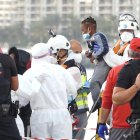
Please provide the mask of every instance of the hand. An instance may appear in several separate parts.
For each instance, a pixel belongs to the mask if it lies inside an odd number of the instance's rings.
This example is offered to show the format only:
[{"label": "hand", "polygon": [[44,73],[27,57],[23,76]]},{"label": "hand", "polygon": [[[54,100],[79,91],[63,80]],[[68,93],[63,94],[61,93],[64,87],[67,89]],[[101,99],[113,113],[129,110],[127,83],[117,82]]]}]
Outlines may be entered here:
[{"label": "hand", "polygon": [[140,73],[139,73],[136,78],[135,83],[135,84],[140,90]]},{"label": "hand", "polygon": [[106,124],[101,123],[103,124],[99,123],[98,133],[99,137],[104,138],[102,139],[106,140],[105,135],[108,135],[108,129],[106,125]]},{"label": "hand", "polygon": [[94,59],[93,55],[89,58],[91,63],[94,63]]},{"label": "hand", "polygon": [[90,59],[90,62],[93,63],[94,59],[94,57],[90,51],[88,49],[85,53],[85,56]]},{"label": "hand", "polygon": [[90,53],[88,49],[85,53],[85,56],[88,58],[90,58],[91,54],[91,51]]}]

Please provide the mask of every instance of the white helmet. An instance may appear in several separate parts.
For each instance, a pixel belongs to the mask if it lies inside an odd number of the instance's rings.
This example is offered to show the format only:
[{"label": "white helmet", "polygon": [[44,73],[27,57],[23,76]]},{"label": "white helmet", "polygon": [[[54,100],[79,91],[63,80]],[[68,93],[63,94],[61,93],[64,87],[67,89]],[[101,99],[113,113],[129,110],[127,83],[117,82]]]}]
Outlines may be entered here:
[{"label": "white helmet", "polygon": [[69,50],[70,48],[70,44],[66,37],[65,37],[61,35],[56,35],[55,37],[51,37],[48,41],[47,43],[50,47],[50,48],[52,51],[52,53],[57,53],[60,49],[64,49]]},{"label": "white helmet", "polygon": [[120,34],[120,30],[126,29],[130,29],[135,31],[138,30],[139,30],[139,26],[138,23],[133,15],[127,13],[120,15],[119,22],[118,30]]},{"label": "white helmet", "polygon": [[135,22],[137,22],[135,18],[132,14],[126,13],[125,14],[121,14],[119,18],[119,21],[123,21],[127,20]]},{"label": "white helmet", "polygon": [[136,22],[126,21],[120,21],[118,28],[118,30],[119,32],[124,29],[138,30],[138,24]]}]

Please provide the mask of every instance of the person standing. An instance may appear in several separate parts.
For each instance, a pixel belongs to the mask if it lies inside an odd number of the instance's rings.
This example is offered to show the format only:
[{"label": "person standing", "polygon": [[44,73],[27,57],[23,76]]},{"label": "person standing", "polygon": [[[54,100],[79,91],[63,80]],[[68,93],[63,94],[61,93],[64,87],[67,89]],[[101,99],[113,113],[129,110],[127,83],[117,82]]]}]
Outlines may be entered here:
[{"label": "person standing", "polygon": [[106,63],[111,67],[113,67],[124,63],[130,59],[128,56],[128,52],[130,44],[130,41],[135,37],[139,37],[139,25],[134,16],[128,13],[124,13],[126,14],[121,14],[119,18],[119,23],[118,28],[119,38],[120,38],[117,42],[113,48],[114,49],[110,48],[109,52],[105,55],[103,57]]},{"label": "person standing", "polygon": [[[70,50],[71,50],[73,51],[69,54],[71,59],[74,59],[76,64],[80,71],[81,75],[82,83],[82,87],[78,90],[78,94],[76,98],[75,99],[78,109],[74,114],[75,115],[79,118],[79,121],[77,125],[76,126],[76,127],[81,128],[81,127],[84,122],[84,128],[86,128],[87,122],[87,111],[89,111],[88,103],[88,99],[87,98],[89,91],[90,93],[89,88],[84,87],[84,86],[87,81],[87,76],[85,67],[81,64],[82,58],[82,47],[80,43],[76,40],[70,40],[70,44],[71,44]],[[78,139],[76,138],[83,139],[84,139],[85,134],[85,130],[83,129],[80,135],[78,136],[80,137],[75,136],[77,135],[78,130],[73,130],[73,139]]]},{"label": "person standing", "polygon": [[139,102],[140,98],[139,94],[140,90],[140,38],[133,38],[130,43],[129,52],[129,56],[133,59],[128,62],[122,69],[119,74],[118,78],[117,83],[114,89],[112,98],[115,105],[122,105],[126,103],[130,103],[131,108],[132,112],[130,116],[129,117],[128,122],[132,127],[132,134],[130,135],[130,139],[140,140],[140,125],[139,121],[140,117],[140,108],[139,110],[140,105]]},{"label": "person standing", "polygon": [[[120,64],[122,65],[115,66],[109,73],[107,79],[106,85],[104,90],[103,91],[102,99],[102,103],[99,120],[99,128],[98,133],[100,137],[105,138],[104,134],[105,130],[107,132],[106,122],[107,122],[109,116],[111,126],[111,127],[109,135],[110,139],[122,139],[123,134],[127,134],[131,131],[130,126],[126,121],[127,118],[130,114],[130,106],[131,105],[127,104],[120,106],[114,106],[112,102],[112,99],[113,89],[115,86],[117,79],[119,73],[121,69],[125,64]],[[130,42],[136,35],[139,28],[139,26],[133,15],[132,15],[125,13],[127,14],[124,14],[120,15],[118,28],[120,40],[116,43],[114,48],[113,49],[114,52],[118,55],[124,57],[129,60],[128,53]],[[118,133],[114,135],[114,131],[115,132],[118,131]],[[110,117],[109,115],[111,113]],[[112,113],[111,111],[112,109]]]},{"label": "person standing", "polygon": [[[84,67],[81,63],[82,59],[82,53],[81,55],[82,49],[81,43],[76,40],[71,40],[70,43],[69,42],[64,36],[60,35],[56,35],[48,40],[48,44],[49,43],[52,50],[53,55],[55,55],[58,62],[58,64],[59,64],[68,70],[77,82],[78,87],[77,90],[77,94],[79,94],[75,97],[77,98],[69,97],[69,101],[71,105],[73,102],[77,105],[78,109],[77,107],[78,110],[70,110],[71,113],[77,117],[78,117],[79,121],[76,125],[77,127],[81,127],[84,121],[87,121],[87,112],[89,110],[88,105],[87,99],[87,95],[89,91],[90,90],[83,87],[85,83],[87,80],[86,75],[86,71]],[[78,138],[80,139],[84,139],[85,132],[84,129]],[[73,137],[74,139],[77,138],[77,134],[78,130],[73,130]],[[71,46],[66,46],[67,42]],[[87,122],[86,122],[84,126],[86,127]]]},{"label": "person standing", "polygon": [[34,110],[31,115],[30,123],[31,127],[31,136],[34,138],[40,138],[61,139],[72,139],[72,124],[70,115],[67,109],[68,105],[68,101],[67,94],[71,95],[76,96],[76,89],[75,82],[72,76],[62,67],[53,63],[55,58],[51,55],[51,51],[48,44],[42,43],[38,43],[33,46],[31,51],[32,57],[32,61],[31,68],[25,72],[21,78],[21,82],[24,83],[19,86],[19,90],[17,92],[23,96],[24,96],[27,101],[30,101],[31,109]]},{"label": "person standing", "polygon": [[[23,50],[19,49],[18,49],[15,47],[11,47],[8,51],[8,53],[13,59],[15,61],[18,73],[19,74],[23,75],[23,74],[26,70],[30,68],[31,62],[31,57],[30,53],[27,52]],[[26,105],[27,106],[22,107],[19,109],[20,111],[19,115],[23,122],[24,126],[24,132],[25,136],[29,136],[31,135],[30,132],[30,120],[32,109],[31,111],[30,103]]]},{"label": "person standing", "polygon": [[0,139],[3,140],[20,140],[22,139],[20,136],[15,120],[15,118],[17,114],[17,108],[13,108],[15,107],[15,104],[12,103],[11,98],[11,90],[17,90],[18,86],[18,82],[17,71],[16,66],[14,62],[11,58],[11,57],[5,54],[0,54],[0,94],[1,92],[0,99]]},{"label": "person standing", "polygon": [[[119,106],[113,105],[112,100],[113,89],[114,89],[118,76],[119,73],[125,64],[123,64],[118,66],[117,66],[111,69],[108,75],[105,88],[103,91],[102,98],[102,103],[99,120],[99,125],[98,134],[101,138],[105,139],[105,134],[108,134],[108,129],[106,125],[106,123],[110,113],[111,112],[111,120],[112,120],[111,124],[112,124],[109,134],[109,140],[113,140],[111,139],[118,140],[122,140],[124,134],[129,134],[132,130],[131,131],[131,127],[126,121],[131,112],[129,103]],[[112,112],[110,111],[112,110]]]}]

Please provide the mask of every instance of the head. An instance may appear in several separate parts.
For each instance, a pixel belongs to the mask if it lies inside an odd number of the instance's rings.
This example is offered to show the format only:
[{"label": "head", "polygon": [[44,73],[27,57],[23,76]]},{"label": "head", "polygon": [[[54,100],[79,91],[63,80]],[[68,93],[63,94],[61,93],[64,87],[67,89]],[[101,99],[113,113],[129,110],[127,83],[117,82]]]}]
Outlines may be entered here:
[{"label": "head", "polygon": [[70,40],[70,45],[71,45],[70,49],[75,53],[82,53],[82,46],[80,42],[76,40],[72,39],[74,40]]},{"label": "head", "polygon": [[139,30],[139,26],[134,16],[130,14],[122,14],[121,16],[120,14],[119,23],[118,30],[120,37],[121,40],[125,43],[130,42],[133,38],[137,36],[137,31]]},{"label": "head", "polygon": [[31,67],[32,66],[38,63],[43,62],[53,63],[53,61],[52,57],[53,59],[52,55],[49,45],[45,43],[39,43],[35,44],[31,49],[32,61]]},{"label": "head", "polygon": [[15,62],[17,67],[19,60],[19,56],[18,49],[14,46],[12,47],[8,50],[9,57],[10,56]]},{"label": "head", "polygon": [[63,62],[67,59],[68,55],[68,52],[70,48],[70,44],[67,38],[61,35],[56,35],[55,37],[51,37],[48,41],[48,43],[50,47],[50,48],[52,51],[53,56],[56,58],[59,64],[63,64]]},{"label": "head", "polygon": [[86,40],[90,39],[91,36],[95,33],[96,33],[96,29],[97,27],[95,19],[91,17],[88,17],[82,21],[81,24],[81,31],[84,39]]},{"label": "head", "polygon": [[140,38],[133,38],[130,43],[129,52],[128,50],[129,57],[134,58],[140,58]]},{"label": "head", "polygon": [[70,47],[71,52],[69,54],[68,58],[70,59],[74,59],[76,63],[81,63],[82,59],[82,47],[81,43],[76,40],[70,40],[71,49]]}]

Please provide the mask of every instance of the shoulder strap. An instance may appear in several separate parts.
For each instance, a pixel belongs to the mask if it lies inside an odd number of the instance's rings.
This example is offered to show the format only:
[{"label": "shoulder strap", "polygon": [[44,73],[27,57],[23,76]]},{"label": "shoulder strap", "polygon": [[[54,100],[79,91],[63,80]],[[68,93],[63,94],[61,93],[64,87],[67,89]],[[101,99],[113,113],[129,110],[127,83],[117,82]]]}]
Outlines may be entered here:
[{"label": "shoulder strap", "polygon": [[77,68],[77,66],[74,60],[75,59],[71,59],[71,60],[66,61],[62,66],[67,69],[71,67],[72,67],[76,66]]}]

